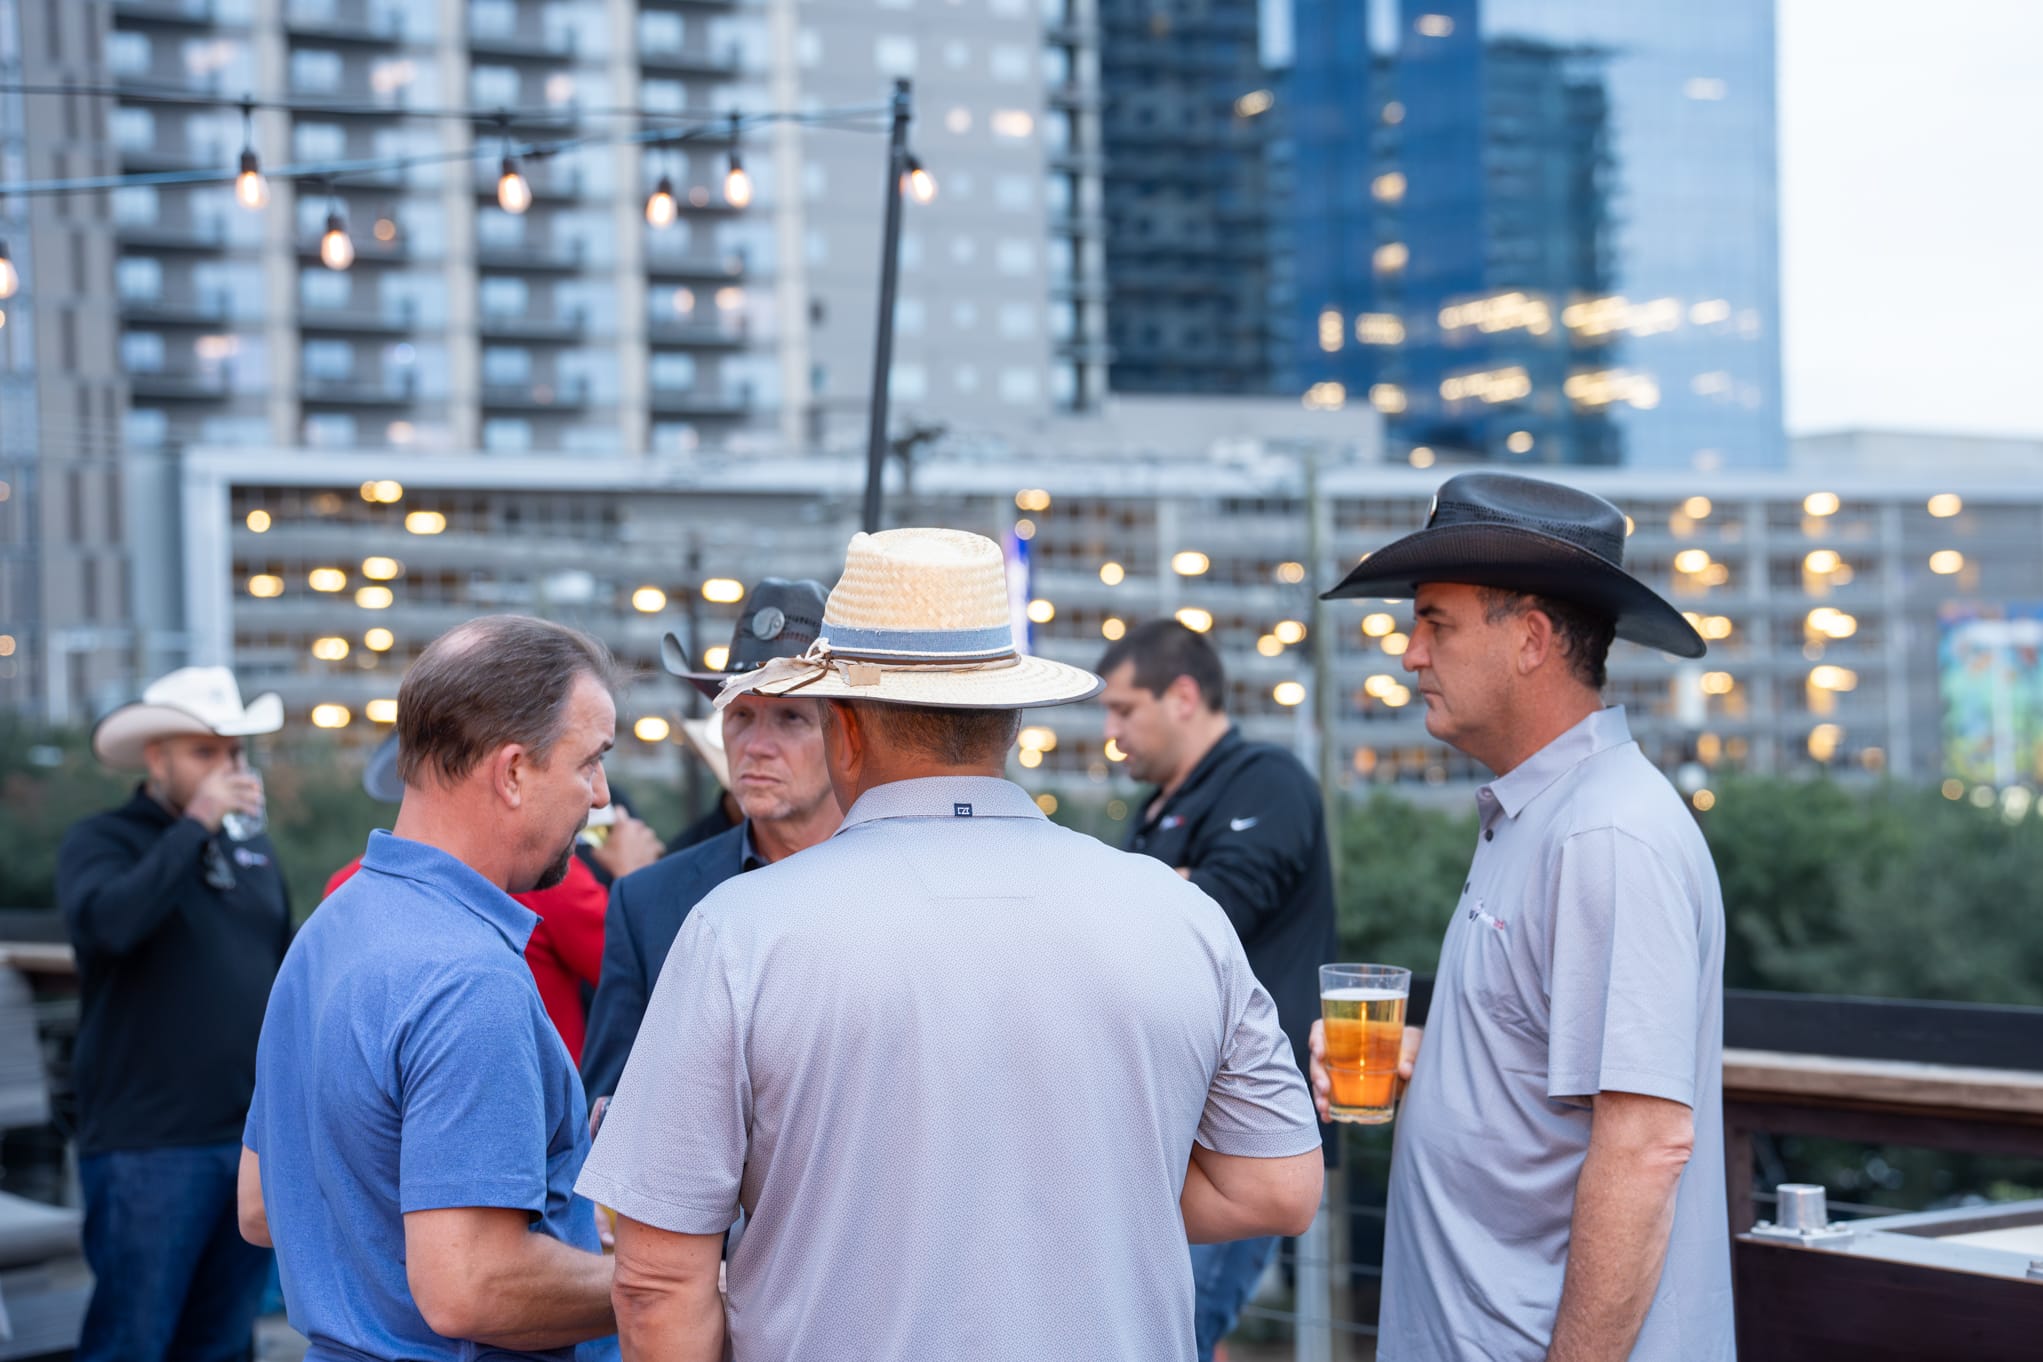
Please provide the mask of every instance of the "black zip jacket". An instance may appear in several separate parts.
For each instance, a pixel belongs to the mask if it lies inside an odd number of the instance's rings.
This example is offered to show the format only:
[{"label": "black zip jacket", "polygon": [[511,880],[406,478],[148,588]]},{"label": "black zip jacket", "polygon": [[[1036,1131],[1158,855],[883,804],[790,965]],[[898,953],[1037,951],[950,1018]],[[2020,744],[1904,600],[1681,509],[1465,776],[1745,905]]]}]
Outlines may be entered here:
[{"label": "black zip jacket", "polygon": [[168,810],[140,790],[125,806],[87,818],[72,828],[58,851],[57,894],[80,969],[81,1017],[73,1067],[80,1111],[78,1145],[81,1155],[240,1140],[254,1082],[256,1047],[269,993],[291,935],[287,893],[267,837],[238,844]]},{"label": "black zip jacket", "polygon": [[[1125,848],[1190,871],[1190,881],[1220,904],[1234,925],[1254,974],[1273,998],[1302,1076],[1307,1073],[1309,1031],[1319,1014],[1318,965],[1335,960],[1336,922],[1332,869],[1317,784],[1305,767],[1283,747],[1246,741],[1232,726],[1164,803],[1155,807],[1154,793]],[[1334,1143],[1325,1141],[1331,1160]]]}]

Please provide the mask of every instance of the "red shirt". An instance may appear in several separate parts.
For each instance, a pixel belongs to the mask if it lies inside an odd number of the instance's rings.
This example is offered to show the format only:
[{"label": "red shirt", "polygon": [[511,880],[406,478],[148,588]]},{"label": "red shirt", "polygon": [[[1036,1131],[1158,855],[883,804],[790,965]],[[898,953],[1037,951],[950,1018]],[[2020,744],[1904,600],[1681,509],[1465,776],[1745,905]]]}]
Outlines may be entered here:
[{"label": "red shirt", "polygon": [[[557,887],[513,896],[540,917],[524,953],[545,1008],[573,1060],[579,1066],[586,1029],[586,1015],[582,999],[582,984],[594,987],[600,975],[608,891],[579,856],[573,856],[565,879]],[[361,866],[358,858],[334,874],[325,887],[328,897]]]}]

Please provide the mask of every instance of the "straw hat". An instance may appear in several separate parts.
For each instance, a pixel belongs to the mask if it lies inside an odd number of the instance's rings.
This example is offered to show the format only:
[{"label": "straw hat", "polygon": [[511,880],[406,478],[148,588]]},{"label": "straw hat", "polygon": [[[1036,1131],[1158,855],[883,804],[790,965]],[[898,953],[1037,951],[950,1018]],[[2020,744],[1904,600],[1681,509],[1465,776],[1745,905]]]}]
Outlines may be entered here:
[{"label": "straw hat", "polygon": [[723,740],[723,714],[719,711],[702,720],[686,719],[680,720],[680,729],[685,743],[707,766],[721,788],[727,791],[732,786],[727,755]]},{"label": "straw hat", "polygon": [[1104,684],[1094,673],[1016,651],[1003,555],[998,545],[983,536],[947,529],[901,529],[855,536],[848,547],[844,570],[825,607],[822,636],[798,657],[773,659],[757,670],[728,680],[716,701],[720,710],[742,693],[978,709],[1018,709],[1076,702],[1097,694]]},{"label": "straw hat", "polygon": [[101,719],[92,732],[92,749],[101,762],[113,768],[139,769],[145,765],[144,750],[149,742],[169,736],[196,735],[240,737],[276,732],[282,727],[284,715],[279,695],[267,692],[244,707],[233,673],[225,667],[188,667],[173,672],[146,687],[141,700],[116,708]]}]

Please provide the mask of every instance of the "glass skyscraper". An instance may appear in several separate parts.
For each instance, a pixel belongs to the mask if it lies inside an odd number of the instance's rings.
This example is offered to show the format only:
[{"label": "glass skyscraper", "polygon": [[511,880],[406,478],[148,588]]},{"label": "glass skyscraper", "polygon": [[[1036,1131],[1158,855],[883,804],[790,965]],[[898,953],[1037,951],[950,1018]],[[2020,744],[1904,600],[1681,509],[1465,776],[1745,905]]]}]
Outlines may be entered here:
[{"label": "glass skyscraper", "polygon": [[1779,389],[1773,0],[1731,0],[1708,8],[1649,0],[1400,0],[1364,8],[1350,0],[1292,0],[1296,36],[1290,68],[1276,89],[1292,169],[1296,355],[1309,402],[1369,401],[1388,418],[1393,441],[1423,465],[1436,455],[1471,454],[1512,463],[1609,464],[1701,470],[1779,467],[1784,456]]},{"label": "glass skyscraper", "polygon": [[1192,6],[1101,0],[1110,386],[1132,392],[1298,392],[1311,406],[1370,401],[1419,464],[1444,454],[1532,464],[1616,464],[1701,471],[1777,467],[1784,460],[1779,369],[1773,0],[1732,0],[1706,8],[1662,0],[1226,0]]}]

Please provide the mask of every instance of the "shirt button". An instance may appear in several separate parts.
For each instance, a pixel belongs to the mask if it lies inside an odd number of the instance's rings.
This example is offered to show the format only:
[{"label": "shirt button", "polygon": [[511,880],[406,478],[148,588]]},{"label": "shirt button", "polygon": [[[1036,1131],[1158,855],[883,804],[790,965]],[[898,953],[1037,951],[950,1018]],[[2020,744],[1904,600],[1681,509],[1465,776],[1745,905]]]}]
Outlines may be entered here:
[{"label": "shirt button", "polygon": [[1484,839],[1487,841],[1493,841],[1494,837],[1494,829],[1490,829],[1484,831]]}]

